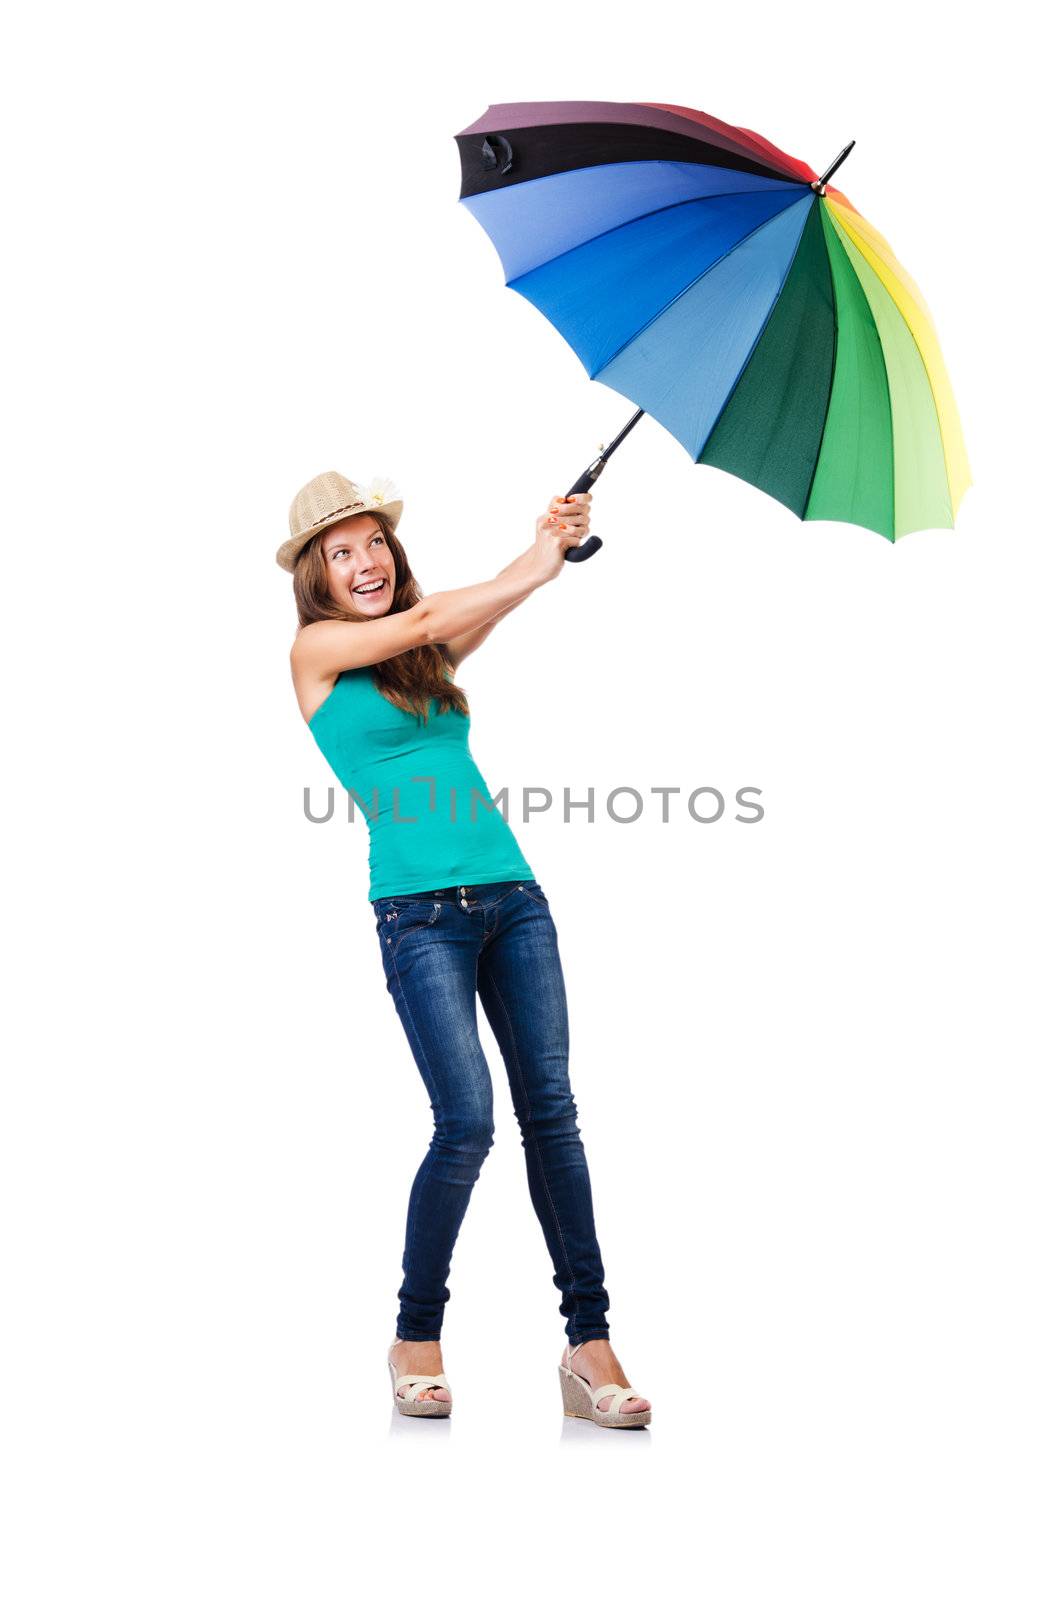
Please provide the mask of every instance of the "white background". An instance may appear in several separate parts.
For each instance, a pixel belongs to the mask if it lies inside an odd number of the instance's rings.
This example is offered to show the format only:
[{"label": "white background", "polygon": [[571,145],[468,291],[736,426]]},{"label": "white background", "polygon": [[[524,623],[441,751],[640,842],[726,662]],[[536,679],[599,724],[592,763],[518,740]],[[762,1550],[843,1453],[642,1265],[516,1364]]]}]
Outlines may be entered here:
[{"label": "white background", "polygon": [[[4,48],[7,899],[11,1037],[2,1112],[5,1564],[10,1596],[337,1596],[351,1591],[487,1595],[508,1584],[622,1595],[692,1583],[721,1598],[1056,1595],[1057,1387],[1054,773],[1056,552],[1052,386],[1056,366],[1047,57],[1026,5],[978,23],[950,6],[581,6],[436,10],[212,4],[25,7]],[[460,670],[473,707],[472,748],[492,788],[550,787],[554,813],[512,824],[553,906],[570,998],[573,1082],[593,1178],[616,1352],[656,1410],[647,1434],[612,1435],[560,1415],[562,1327],[496,1044],[481,1020],[497,1088],[498,1133],[457,1246],[443,1346],[456,1401],[450,1424],[395,1420],[386,1376],[408,1187],[429,1138],[429,1107],[382,975],[370,906],[364,822],[313,827],[302,818],[303,787],[322,797],[331,776],[299,717],[290,684],[291,582],[273,563],[294,491],[320,470],[392,475],[407,500],[401,534],[425,592],[487,579],[531,541],[535,517],[632,413],[504,281],[489,239],[460,204],[456,134],[497,101],[559,98],[676,101],[757,130],[820,170],[855,137],[838,184],[890,242],[931,306],[964,424],[974,480],[954,531],[919,531],[894,546],[866,529],[799,520],[742,481],[694,463],[651,418],[623,446],[593,496],[602,553],[531,597]],[[610,789],[761,787],[763,823],[608,820]],[[597,794],[598,821],[561,820],[562,788]]]}]

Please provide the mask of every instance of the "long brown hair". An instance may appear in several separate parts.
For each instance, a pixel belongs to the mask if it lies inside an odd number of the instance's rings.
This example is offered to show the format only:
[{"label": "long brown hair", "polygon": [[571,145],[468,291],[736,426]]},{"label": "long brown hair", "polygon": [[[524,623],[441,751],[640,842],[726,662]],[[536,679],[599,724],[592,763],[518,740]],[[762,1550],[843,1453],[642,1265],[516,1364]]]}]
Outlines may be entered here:
[{"label": "long brown hair", "polygon": [[[441,643],[415,647],[371,666],[377,688],[392,704],[427,721],[432,697],[438,700],[440,714],[452,709],[468,717],[469,709],[465,694],[445,674],[454,668],[448,645]],[[331,619],[352,622],[370,621],[340,606],[329,593],[323,541],[324,528],[304,545],[295,565],[293,585],[300,628],[314,621]],[[395,565],[394,599],[387,615],[411,609],[423,596],[395,530],[396,525],[388,513],[370,511],[393,556]]]}]

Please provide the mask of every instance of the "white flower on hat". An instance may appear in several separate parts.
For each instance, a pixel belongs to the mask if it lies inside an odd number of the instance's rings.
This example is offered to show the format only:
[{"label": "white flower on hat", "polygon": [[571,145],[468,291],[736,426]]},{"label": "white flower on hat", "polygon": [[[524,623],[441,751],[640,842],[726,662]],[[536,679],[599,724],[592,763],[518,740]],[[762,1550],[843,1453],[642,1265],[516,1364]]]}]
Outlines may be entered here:
[{"label": "white flower on hat", "polygon": [[382,477],[376,476],[368,487],[365,496],[365,504],[381,506],[399,498],[397,487],[389,477]]}]

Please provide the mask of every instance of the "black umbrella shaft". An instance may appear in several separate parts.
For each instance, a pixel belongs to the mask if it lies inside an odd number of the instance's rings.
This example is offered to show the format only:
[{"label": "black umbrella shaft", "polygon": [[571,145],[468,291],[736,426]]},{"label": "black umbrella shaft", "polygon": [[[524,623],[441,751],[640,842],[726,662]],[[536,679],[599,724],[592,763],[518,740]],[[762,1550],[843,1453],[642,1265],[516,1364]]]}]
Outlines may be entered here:
[{"label": "black umbrella shaft", "polygon": [[635,425],[645,413],[643,409],[638,409],[603,452],[600,459],[605,462],[624,439]]}]

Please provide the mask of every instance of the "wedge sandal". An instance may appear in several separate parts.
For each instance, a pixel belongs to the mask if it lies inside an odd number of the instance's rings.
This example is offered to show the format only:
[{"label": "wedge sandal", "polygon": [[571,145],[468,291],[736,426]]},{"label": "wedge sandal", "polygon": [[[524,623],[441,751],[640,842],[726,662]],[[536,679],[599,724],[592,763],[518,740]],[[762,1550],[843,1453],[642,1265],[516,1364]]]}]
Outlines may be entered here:
[{"label": "wedge sandal", "polygon": [[[574,1351],[568,1346],[559,1369],[564,1415],[593,1421],[598,1426],[613,1428],[637,1428],[647,1426],[651,1421],[651,1409],[622,1413],[619,1408],[626,1400],[643,1398],[631,1387],[608,1383],[592,1388],[586,1380],[572,1370],[570,1363]],[[598,1402],[608,1394],[612,1397],[606,1410],[600,1409]]]},{"label": "wedge sandal", "polygon": [[[390,1357],[392,1351],[399,1340],[394,1340],[388,1350],[388,1363],[395,1406],[400,1414],[409,1416],[445,1417],[451,1414],[452,1401],[422,1400],[416,1397],[424,1391],[437,1387],[445,1388],[451,1396],[452,1391],[444,1372],[432,1376],[409,1373],[399,1375]],[[410,1386],[405,1396],[398,1396],[398,1387]]]}]

